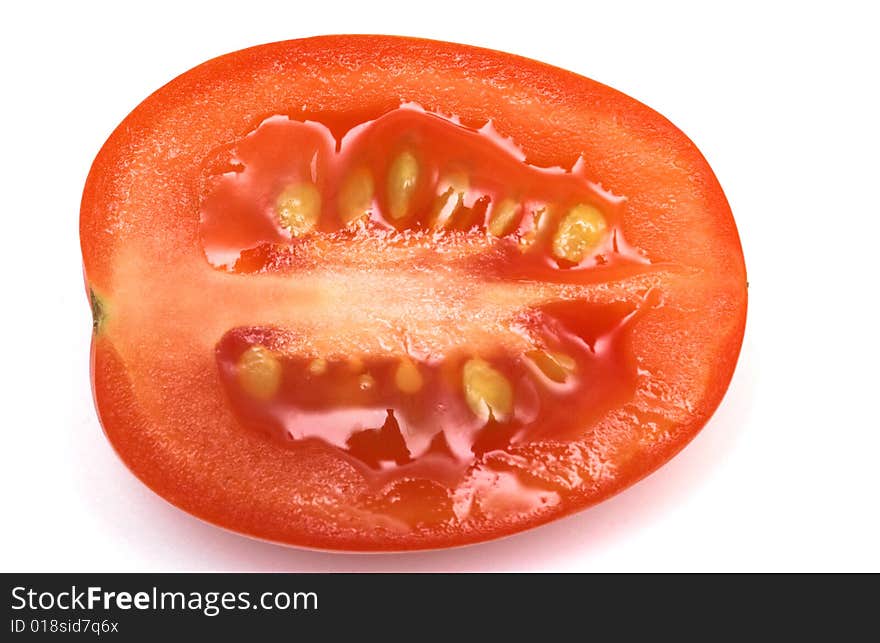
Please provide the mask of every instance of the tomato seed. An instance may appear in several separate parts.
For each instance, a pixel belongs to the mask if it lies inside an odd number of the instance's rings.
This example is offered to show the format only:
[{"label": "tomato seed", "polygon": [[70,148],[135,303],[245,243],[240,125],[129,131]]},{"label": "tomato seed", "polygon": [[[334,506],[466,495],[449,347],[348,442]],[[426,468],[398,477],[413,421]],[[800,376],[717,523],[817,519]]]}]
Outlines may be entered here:
[{"label": "tomato seed", "polygon": [[239,384],[246,393],[256,399],[265,401],[274,397],[280,386],[282,371],[282,367],[276,356],[268,349],[261,345],[254,345],[247,349],[240,357],[237,364],[237,376]]},{"label": "tomato seed", "polygon": [[604,216],[596,207],[585,204],[580,204],[570,210],[561,222],[553,239],[552,251],[556,257],[573,263],[580,263],[603,239],[607,226]]},{"label": "tomato seed", "polygon": [[365,216],[370,210],[374,196],[374,183],[372,175],[367,167],[362,167],[353,171],[341,185],[339,197],[339,216],[346,225]]},{"label": "tomato seed", "polygon": [[565,382],[568,377],[576,368],[576,362],[572,357],[563,353],[544,351],[543,349],[526,352],[525,356],[534,363],[541,372],[552,381],[559,383]]},{"label": "tomato seed", "polygon": [[417,366],[409,359],[405,357],[398,366],[395,372],[395,383],[398,389],[404,393],[409,394],[417,393],[423,387],[423,378]]},{"label": "tomato seed", "polygon": [[517,219],[521,209],[520,204],[512,199],[508,198],[503,200],[495,206],[492,209],[488,224],[488,230],[493,236],[500,237],[505,235],[511,230]]},{"label": "tomato seed", "polygon": [[512,410],[513,406],[513,391],[511,385],[505,376],[484,360],[476,357],[467,361],[463,367],[462,378],[466,402],[474,414],[484,420],[491,418],[501,421],[505,420]]},{"label": "tomato seed", "polygon": [[290,186],[284,190],[278,198],[276,204],[276,209],[281,225],[290,232],[292,236],[297,237],[309,232],[316,226],[321,210],[321,196],[316,186],[310,183],[300,183]]},{"label": "tomato seed", "polygon": [[327,370],[328,365],[326,360],[322,358],[316,358],[310,362],[308,367],[309,373],[316,376],[323,375]]},{"label": "tomato seed", "polygon": [[387,188],[388,192],[389,214],[394,219],[402,219],[409,214],[411,202],[417,185],[419,174],[418,161],[410,151],[404,151],[397,156],[392,163],[389,171]]}]

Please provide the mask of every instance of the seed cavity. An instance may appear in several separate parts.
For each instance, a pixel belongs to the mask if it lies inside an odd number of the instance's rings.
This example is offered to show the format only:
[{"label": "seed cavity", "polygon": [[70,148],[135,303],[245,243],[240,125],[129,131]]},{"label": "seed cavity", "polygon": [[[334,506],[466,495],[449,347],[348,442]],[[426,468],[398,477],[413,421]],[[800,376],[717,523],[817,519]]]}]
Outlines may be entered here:
[{"label": "seed cavity", "polygon": [[410,358],[403,358],[395,371],[395,384],[400,391],[406,394],[414,394],[421,390],[423,383],[423,378],[418,368]]},{"label": "seed cavity", "polygon": [[280,362],[273,352],[261,345],[253,345],[242,354],[237,363],[237,377],[239,385],[248,395],[258,400],[265,401],[272,399],[279,389],[282,375],[282,367]]},{"label": "seed cavity", "polygon": [[568,378],[576,369],[576,361],[570,356],[563,353],[539,350],[525,352],[525,356],[534,363],[537,368],[548,378],[553,381],[559,383],[565,382]]},{"label": "seed cavity", "polygon": [[347,225],[367,215],[371,209],[375,190],[373,177],[369,169],[362,167],[351,172],[341,186],[339,196],[339,215],[343,223]]},{"label": "seed cavity", "polygon": [[479,358],[473,358],[465,362],[462,373],[462,379],[466,402],[474,414],[483,420],[493,418],[500,421],[507,420],[513,408],[513,389],[506,377],[484,360]]},{"label": "seed cavity", "polygon": [[521,208],[519,203],[512,199],[505,198],[493,208],[488,223],[488,230],[493,236],[500,237],[505,235],[512,229],[521,212]]},{"label": "seed cavity", "polygon": [[603,215],[596,207],[586,204],[580,204],[571,209],[560,223],[552,242],[552,251],[555,257],[573,263],[581,263],[589,254],[602,240],[607,229],[607,224]]},{"label": "seed cavity", "polygon": [[301,236],[313,230],[317,223],[321,210],[321,194],[313,183],[300,183],[289,186],[279,196],[276,202],[276,211],[281,225],[290,232],[293,237]]},{"label": "seed cavity", "polygon": [[409,215],[413,197],[417,186],[419,175],[419,166],[416,158],[410,151],[404,151],[397,156],[392,163],[389,170],[387,186],[388,193],[389,215],[396,220],[402,219]]}]

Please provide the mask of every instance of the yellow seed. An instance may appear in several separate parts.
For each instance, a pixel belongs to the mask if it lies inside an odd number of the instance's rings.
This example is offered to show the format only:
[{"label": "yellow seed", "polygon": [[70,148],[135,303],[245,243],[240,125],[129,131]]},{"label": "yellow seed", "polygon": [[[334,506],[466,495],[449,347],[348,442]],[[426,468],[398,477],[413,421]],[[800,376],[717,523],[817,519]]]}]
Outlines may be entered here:
[{"label": "yellow seed", "polygon": [[339,215],[344,223],[348,224],[360,218],[369,212],[374,196],[374,181],[369,169],[363,167],[355,170],[346,178],[341,187],[339,195]]},{"label": "yellow seed", "polygon": [[500,237],[507,233],[511,228],[515,222],[520,210],[519,203],[509,198],[501,201],[497,206],[493,208],[488,225],[488,230],[493,236]]},{"label": "yellow seed", "polygon": [[394,219],[401,219],[408,215],[417,184],[419,175],[418,161],[410,151],[404,151],[395,158],[390,167],[387,186],[388,192],[389,214]]},{"label": "yellow seed", "polygon": [[548,352],[552,359],[563,368],[569,372],[573,372],[576,370],[577,364],[574,358],[564,353],[556,352]]},{"label": "yellow seed", "polygon": [[363,372],[365,368],[365,364],[363,360],[359,357],[354,357],[349,359],[347,363],[347,367],[351,373],[357,374]]},{"label": "yellow seed", "polygon": [[410,359],[406,358],[401,361],[396,370],[395,375],[395,382],[398,389],[407,394],[413,394],[419,391],[423,385],[423,378],[417,366]]},{"label": "yellow seed", "polygon": [[537,367],[546,376],[554,382],[561,383],[567,379],[568,375],[574,372],[576,368],[576,362],[572,357],[563,353],[553,352],[541,350],[535,350],[524,353]]},{"label": "yellow seed", "polygon": [[436,228],[443,228],[447,226],[451,220],[453,214],[458,207],[462,204],[460,195],[456,196],[453,188],[449,187],[443,193],[439,194],[435,200],[432,212],[430,226]]},{"label": "yellow seed", "polygon": [[327,361],[323,358],[316,358],[309,363],[308,369],[310,374],[317,376],[326,373],[327,369]]},{"label": "yellow seed", "polygon": [[277,392],[281,383],[282,367],[278,359],[273,352],[261,345],[253,345],[242,354],[237,363],[237,377],[239,384],[246,393],[256,399],[265,401],[271,399]]},{"label": "yellow seed", "polygon": [[371,389],[375,387],[376,382],[374,377],[369,374],[362,374],[358,379],[358,385],[361,390],[366,391]]},{"label": "yellow seed", "polygon": [[575,263],[582,261],[601,241],[607,229],[607,224],[601,212],[593,206],[585,204],[580,204],[570,210],[560,224],[553,239],[552,250],[555,257]]},{"label": "yellow seed", "polygon": [[276,201],[276,209],[281,225],[289,231],[293,237],[302,235],[312,230],[317,223],[321,209],[321,196],[316,186],[311,183],[298,183],[290,186],[283,191]]},{"label": "yellow seed", "polygon": [[504,421],[513,409],[513,389],[505,376],[495,369],[486,361],[478,358],[474,358],[467,361],[463,368],[462,378],[466,402],[474,414],[485,420],[492,417],[500,421]]},{"label": "yellow seed", "polygon": [[464,171],[457,169],[446,173],[438,183],[438,195],[435,201],[434,210],[431,225],[437,228],[444,228],[453,225],[456,211],[463,206],[465,196],[469,187],[469,177]]}]

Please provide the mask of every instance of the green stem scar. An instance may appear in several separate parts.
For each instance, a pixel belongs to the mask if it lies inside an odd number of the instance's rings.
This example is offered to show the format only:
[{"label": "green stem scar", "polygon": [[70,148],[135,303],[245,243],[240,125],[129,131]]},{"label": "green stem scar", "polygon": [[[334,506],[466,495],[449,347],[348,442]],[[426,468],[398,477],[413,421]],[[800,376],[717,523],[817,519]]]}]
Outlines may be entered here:
[{"label": "green stem scar", "polygon": [[93,320],[93,333],[97,334],[100,333],[107,316],[105,301],[96,293],[94,289],[90,288],[89,291],[89,296]]}]

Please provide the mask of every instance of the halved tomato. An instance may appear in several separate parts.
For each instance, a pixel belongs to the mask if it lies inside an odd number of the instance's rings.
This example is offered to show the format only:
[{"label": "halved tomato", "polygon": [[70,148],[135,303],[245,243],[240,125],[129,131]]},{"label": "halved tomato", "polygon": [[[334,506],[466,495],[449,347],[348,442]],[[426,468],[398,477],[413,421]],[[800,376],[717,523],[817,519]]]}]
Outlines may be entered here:
[{"label": "halved tomato", "polygon": [[746,315],[746,280],[742,253],[731,211],[711,170],[694,145],[661,115],[613,89],[568,72],[515,56],[460,45],[394,37],[336,36],[269,44],[223,56],[187,72],[150,96],[119,125],[96,158],[82,196],[81,235],[86,279],[95,315],[93,378],[97,409],[109,439],[131,470],[158,494],[196,516],[244,534],[295,545],[342,550],[400,550],[459,545],[511,534],[594,504],[645,476],[682,448],[709,419],[729,383],[740,347]]}]

